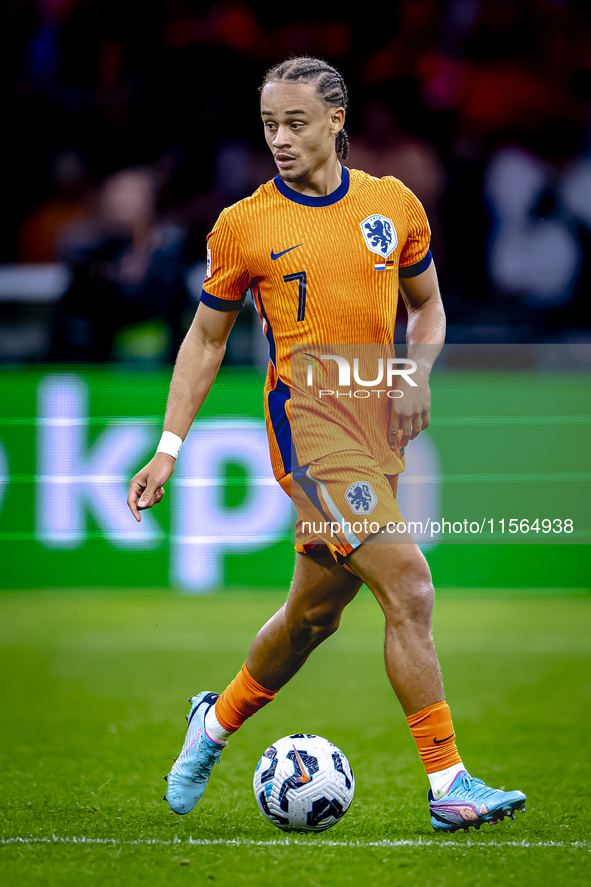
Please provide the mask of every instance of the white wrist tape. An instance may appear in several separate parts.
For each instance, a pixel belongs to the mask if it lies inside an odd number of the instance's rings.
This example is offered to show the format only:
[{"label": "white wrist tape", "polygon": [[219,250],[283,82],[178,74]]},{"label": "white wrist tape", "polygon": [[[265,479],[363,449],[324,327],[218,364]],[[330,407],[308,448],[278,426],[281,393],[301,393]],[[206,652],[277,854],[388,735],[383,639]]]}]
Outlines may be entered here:
[{"label": "white wrist tape", "polygon": [[158,453],[162,452],[171,456],[175,459],[178,457],[181,445],[182,445],[183,441],[181,437],[171,432],[163,431],[162,435],[156,451]]}]

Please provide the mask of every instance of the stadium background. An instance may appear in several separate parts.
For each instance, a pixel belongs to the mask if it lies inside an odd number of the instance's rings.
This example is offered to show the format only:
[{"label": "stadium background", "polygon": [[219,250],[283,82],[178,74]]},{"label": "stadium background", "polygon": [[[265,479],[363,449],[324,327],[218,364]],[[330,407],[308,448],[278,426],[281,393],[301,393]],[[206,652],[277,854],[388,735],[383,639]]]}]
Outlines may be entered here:
[{"label": "stadium background", "polygon": [[[433,247],[449,320],[448,343],[541,343],[549,348],[498,385],[514,392],[516,378],[523,380],[523,409],[532,414],[526,372],[589,370],[591,17],[587,3],[532,0],[519,4],[475,0],[403,0],[392,5],[378,32],[373,17],[318,13],[313,4],[299,4],[297,16],[258,3],[86,2],[86,0],[13,0],[2,7],[5,110],[4,203],[0,213],[0,366],[2,367],[0,542],[6,551],[21,550],[25,561],[7,557],[6,587],[59,587],[75,581],[93,586],[142,583],[135,565],[145,553],[156,585],[188,586],[165,551],[169,528],[167,506],[149,518],[153,533],[119,544],[117,532],[126,533],[116,509],[107,516],[76,493],[77,524],[47,537],[34,507],[61,489],[43,478],[39,394],[44,374],[66,386],[76,372],[83,388],[73,396],[89,423],[77,464],[61,465],[77,490],[75,477],[101,427],[124,418],[143,417],[143,446],[123,470],[132,474],[153,445],[172,361],[197,304],[204,272],[204,239],[222,207],[247,195],[275,171],[260,133],[257,87],[267,67],[292,52],[324,55],[341,69],[351,90],[348,118],[351,146],[349,163],[376,175],[397,174],[420,196],[433,226]],[[251,475],[268,475],[263,448],[259,467],[223,462],[223,477],[239,472],[214,492],[233,521],[235,551],[258,549],[258,557],[223,556],[227,582],[254,585],[289,581],[290,560],[284,510],[279,504],[274,528],[266,527],[269,544],[253,543],[253,513],[270,498],[269,487],[248,487],[269,495],[250,501],[245,485]],[[561,546],[544,555],[494,546],[460,553],[437,546],[429,554],[439,585],[586,585],[581,551],[565,574]],[[239,385],[228,375],[228,398],[214,409],[218,419],[261,418],[255,391],[261,388],[267,348],[251,303],[241,314],[230,340],[220,379],[233,367],[248,367]],[[441,471],[456,476],[474,446],[480,448],[483,463],[495,462],[495,450],[504,445],[501,427],[484,441],[465,428]],[[541,405],[519,448],[535,447],[544,414],[588,413],[584,388],[574,408]],[[546,517],[536,512],[540,494],[529,481],[527,514],[506,517]],[[571,483],[589,483],[582,457],[569,466]],[[472,401],[464,403],[464,415],[474,416],[489,393],[472,391]],[[225,573],[218,567],[199,583],[201,589],[221,587]],[[395,338],[405,336],[403,308]],[[584,425],[573,429],[584,449]],[[121,498],[125,477],[111,495]]]},{"label": "stadium background", "polygon": [[[184,0],[6,0],[0,10],[0,63],[3,80],[0,242],[0,658],[6,681],[0,714],[4,812],[0,864],[6,884],[135,883],[195,883],[196,874],[223,884],[302,884],[302,865],[311,884],[454,884],[462,874],[476,884],[502,882],[587,884],[589,754],[589,412],[591,168],[591,10],[586,0],[401,0],[361,9]],[[163,503],[137,527],[123,504],[127,479],[147,459],[158,438],[174,354],[195,310],[204,273],[204,238],[221,210],[276,174],[259,129],[257,88],[267,68],[291,53],[321,55],[341,69],[349,88],[350,163],[375,175],[396,174],[416,192],[428,211],[449,324],[448,341],[468,356],[459,362],[443,357],[434,376],[434,425],[414,454],[439,480],[421,491],[435,514],[502,518],[575,516],[583,534],[566,546],[559,539],[479,544],[465,538],[426,547],[437,588],[435,635],[463,754],[490,784],[520,785],[533,799],[523,820],[444,843],[432,838],[426,813],[424,778],[383,672],[381,614],[366,592],[346,610],[342,628],[252,725],[237,735],[196,817],[176,818],[164,811],[155,782],[180,744],[184,698],[204,683],[219,690],[237,673],[252,634],[283,600],[293,564],[286,502],[273,497],[263,443],[261,395],[266,348],[251,305],[242,312],[230,339],[224,365]],[[284,846],[256,813],[249,782],[263,746],[296,728],[329,735],[351,758],[359,785],[353,808],[329,839]],[[405,319],[401,313],[395,339],[403,342]],[[523,342],[537,346],[521,361]]]}]

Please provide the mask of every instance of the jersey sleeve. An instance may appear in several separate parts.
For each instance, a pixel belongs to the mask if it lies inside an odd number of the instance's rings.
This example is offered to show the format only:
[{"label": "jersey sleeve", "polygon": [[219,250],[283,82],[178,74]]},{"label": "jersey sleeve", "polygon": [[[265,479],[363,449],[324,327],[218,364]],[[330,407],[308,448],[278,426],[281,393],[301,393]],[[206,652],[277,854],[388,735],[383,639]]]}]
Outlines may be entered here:
[{"label": "jersey sleeve", "polygon": [[207,239],[207,269],[200,301],[209,307],[223,311],[233,311],[241,308],[251,281],[251,277],[242,254],[239,243],[230,225],[227,215],[227,210],[223,210]]},{"label": "jersey sleeve", "polygon": [[426,213],[421,203],[411,190],[402,184],[403,200],[408,226],[407,239],[401,251],[399,262],[399,278],[405,278],[414,277],[426,270],[431,263],[432,257],[430,249],[431,233]]}]

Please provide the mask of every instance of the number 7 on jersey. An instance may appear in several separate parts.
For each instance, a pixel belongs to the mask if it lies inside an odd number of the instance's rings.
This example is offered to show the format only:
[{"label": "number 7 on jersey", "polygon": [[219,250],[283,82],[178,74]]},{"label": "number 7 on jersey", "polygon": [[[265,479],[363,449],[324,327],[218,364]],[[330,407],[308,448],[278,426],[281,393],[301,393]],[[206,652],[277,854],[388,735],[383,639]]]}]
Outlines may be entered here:
[{"label": "number 7 on jersey", "polygon": [[303,321],[305,317],[307,286],[307,278],[305,270],[283,276],[283,280],[286,282],[297,280],[299,282],[298,299],[298,307],[297,322]]}]

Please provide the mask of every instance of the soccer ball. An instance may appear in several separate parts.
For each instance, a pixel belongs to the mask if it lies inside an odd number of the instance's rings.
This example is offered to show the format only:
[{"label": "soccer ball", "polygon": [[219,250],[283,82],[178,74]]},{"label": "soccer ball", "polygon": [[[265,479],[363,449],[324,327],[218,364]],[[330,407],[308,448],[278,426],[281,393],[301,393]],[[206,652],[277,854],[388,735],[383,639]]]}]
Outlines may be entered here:
[{"label": "soccer ball", "polygon": [[254,793],[261,812],[272,824],[285,831],[297,830],[319,832],[330,828],[344,816],[353,800],[355,781],[351,767],[345,755],[332,743],[322,737],[312,734],[294,734],[282,738],[266,749],[256,767],[253,783]]}]

